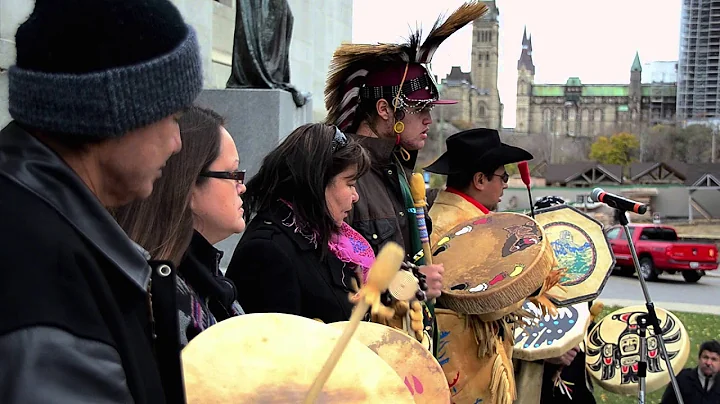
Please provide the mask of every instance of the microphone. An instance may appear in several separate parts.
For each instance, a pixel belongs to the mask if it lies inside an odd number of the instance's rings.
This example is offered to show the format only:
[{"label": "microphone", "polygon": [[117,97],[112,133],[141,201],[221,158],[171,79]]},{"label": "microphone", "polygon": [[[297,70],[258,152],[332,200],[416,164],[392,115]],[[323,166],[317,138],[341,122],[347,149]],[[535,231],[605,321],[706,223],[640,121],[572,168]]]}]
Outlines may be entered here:
[{"label": "microphone", "polygon": [[529,201],[531,213],[531,217],[534,218],[535,216],[533,200],[530,188],[530,175],[528,163],[527,161],[522,161],[517,164],[518,170],[521,176],[522,181],[526,185],[528,192]]},{"label": "microphone", "polygon": [[591,194],[593,200],[604,203],[609,206],[620,210],[633,212],[639,214],[645,214],[647,210],[647,206],[638,202],[605,192],[602,188],[594,188]]}]

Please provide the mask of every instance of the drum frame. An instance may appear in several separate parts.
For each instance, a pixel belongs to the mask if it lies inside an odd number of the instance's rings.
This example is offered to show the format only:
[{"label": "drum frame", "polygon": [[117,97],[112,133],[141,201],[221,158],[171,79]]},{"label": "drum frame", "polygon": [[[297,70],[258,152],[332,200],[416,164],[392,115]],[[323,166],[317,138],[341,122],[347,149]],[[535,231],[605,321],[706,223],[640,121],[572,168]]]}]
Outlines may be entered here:
[{"label": "drum frame", "polygon": [[[600,222],[592,217],[582,212],[578,209],[569,205],[556,205],[546,208],[540,209],[535,211],[535,220],[540,224],[537,216],[543,214],[565,209],[570,209],[579,214],[589,221],[593,222],[600,227],[602,238],[610,254],[610,269],[601,282],[596,293],[592,293],[572,298],[560,300],[553,296],[554,289],[551,289],[548,297],[558,307],[573,305],[579,303],[588,302],[598,298],[608,281],[611,275],[616,262],[616,258],[609,242],[604,232],[604,225]],[[541,224],[543,231],[547,232],[544,225]]]}]

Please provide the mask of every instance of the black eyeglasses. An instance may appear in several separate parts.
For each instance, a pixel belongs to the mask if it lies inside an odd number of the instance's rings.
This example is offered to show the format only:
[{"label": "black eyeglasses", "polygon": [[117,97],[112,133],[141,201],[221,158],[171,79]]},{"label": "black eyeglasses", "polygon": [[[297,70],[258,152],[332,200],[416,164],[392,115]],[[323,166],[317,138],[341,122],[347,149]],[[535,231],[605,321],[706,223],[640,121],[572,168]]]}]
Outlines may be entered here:
[{"label": "black eyeglasses", "polygon": [[496,174],[493,173],[493,176],[496,176],[501,178],[501,179],[504,183],[508,183],[509,179],[509,174],[506,172],[500,175]]},{"label": "black eyeglasses", "polygon": [[244,180],[246,171],[242,170],[240,171],[233,171],[229,172],[223,171],[209,171],[200,173],[199,176],[204,177],[234,180],[241,184],[244,184]]}]

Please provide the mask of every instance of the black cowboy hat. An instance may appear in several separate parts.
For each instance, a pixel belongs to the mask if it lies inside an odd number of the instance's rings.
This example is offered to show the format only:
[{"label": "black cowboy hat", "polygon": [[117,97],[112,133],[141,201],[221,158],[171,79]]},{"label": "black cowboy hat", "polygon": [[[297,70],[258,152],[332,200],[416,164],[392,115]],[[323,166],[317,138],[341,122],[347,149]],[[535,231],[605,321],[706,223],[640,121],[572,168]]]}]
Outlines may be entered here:
[{"label": "black cowboy hat", "polygon": [[500,141],[498,131],[484,128],[480,128],[463,131],[452,135],[446,139],[447,151],[424,170],[434,173],[446,175],[467,172],[477,172],[487,169],[494,169],[503,165],[534,159],[533,155],[521,148],[505,144]]}]

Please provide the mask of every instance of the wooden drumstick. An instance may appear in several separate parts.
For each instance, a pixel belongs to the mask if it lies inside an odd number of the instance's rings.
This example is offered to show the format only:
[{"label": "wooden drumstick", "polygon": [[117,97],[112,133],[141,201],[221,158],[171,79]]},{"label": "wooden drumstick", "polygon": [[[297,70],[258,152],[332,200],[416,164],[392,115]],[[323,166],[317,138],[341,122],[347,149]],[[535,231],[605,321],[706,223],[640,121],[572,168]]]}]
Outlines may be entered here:
[{"label": "wooden drumstick", "polygon": [[425,265],[432,265],[432,255],[429,241],[429,237],[427,228],[425,215],[426,199],[426,194],[425,183],[423,177],[420,173],[413,173],[411,177],[410,185],[414,206],[416,209],[416,217],[422,245],[425,262]]},{"label": "wooden drumstick", "polygon": [[369,272],[367,282],[361,289],[359,293],[360,297],[357,302],[347,326],[344,330],[325,364],[311,386],[309,392],[304,401],[305,404],[310,404],[315,402],[341,356],[368,309],[372,306],[374,311],[380,309],[380,296],[388,287],[390,283],[399,270],[404,256],[404,250],[396,243],[390,241],[380,251]]}]

